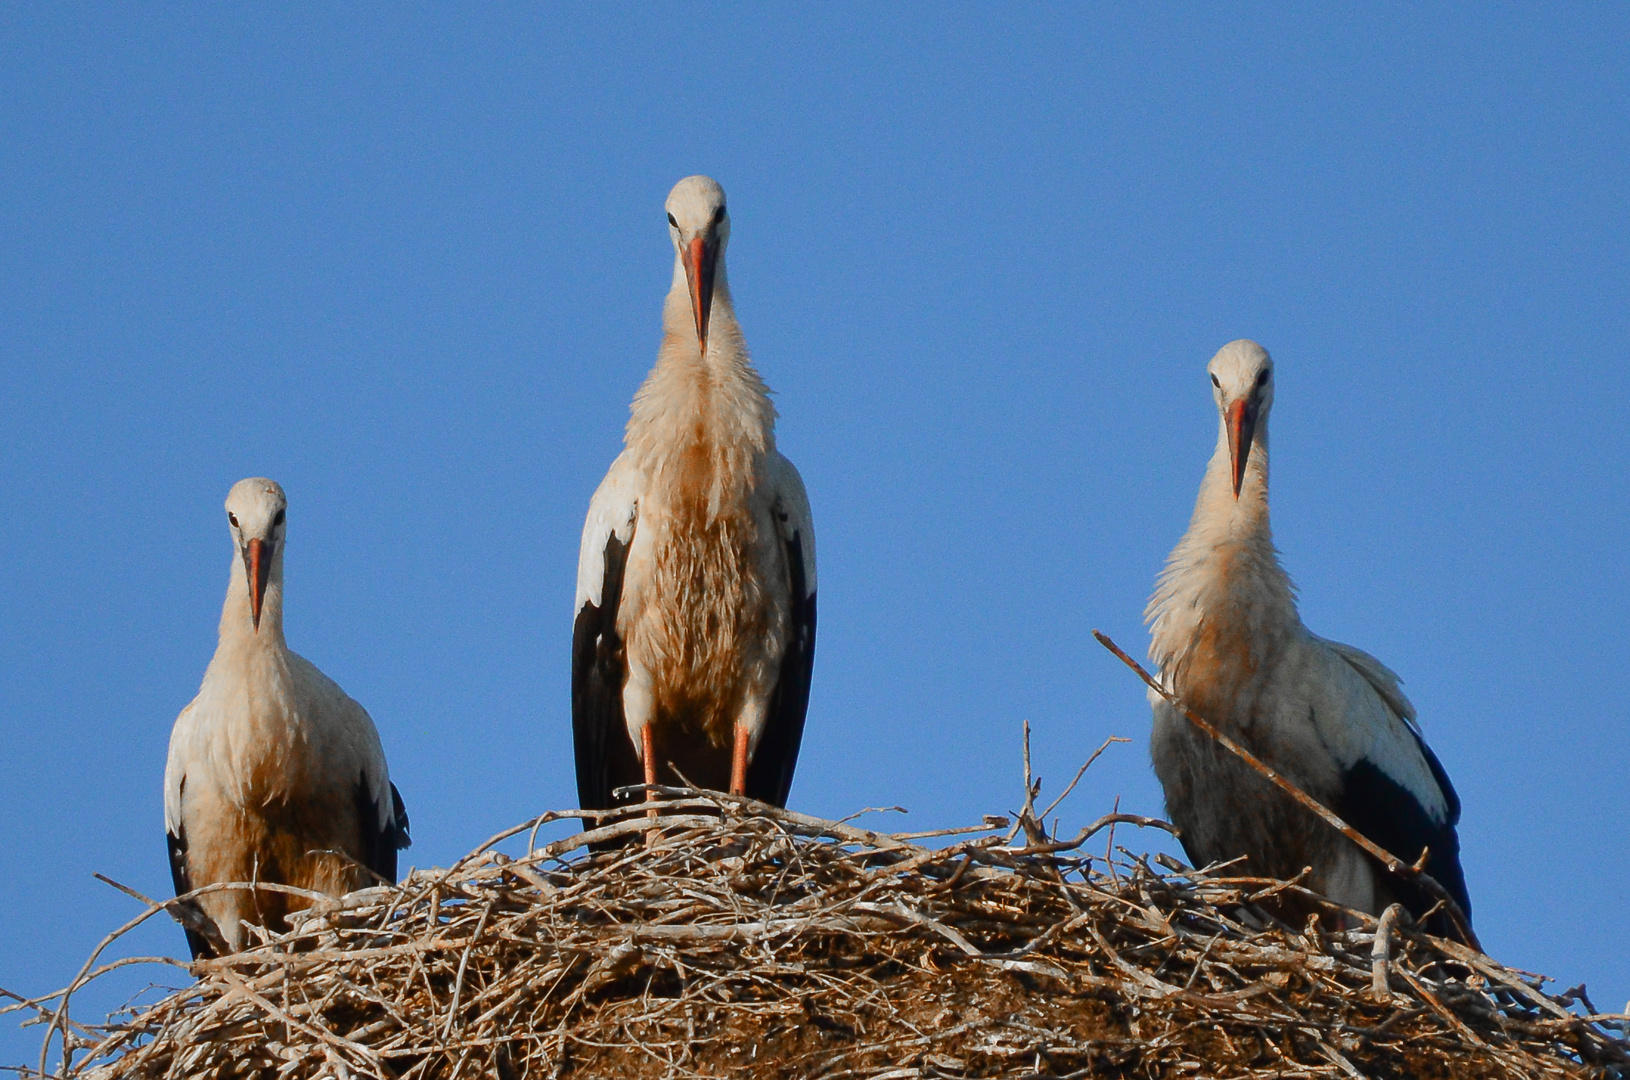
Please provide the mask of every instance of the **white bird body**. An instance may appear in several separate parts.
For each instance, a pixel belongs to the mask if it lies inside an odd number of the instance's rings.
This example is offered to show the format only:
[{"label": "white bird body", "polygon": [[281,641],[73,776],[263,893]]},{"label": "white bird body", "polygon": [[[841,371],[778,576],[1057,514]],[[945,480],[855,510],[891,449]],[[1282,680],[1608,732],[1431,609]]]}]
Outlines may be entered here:
[{"label": "white bird body", "polygon": [[[644,782],[690,782],[784,803],[801,735],[814,637],[815,552],[808,498],[797,470],[774,446],[775,411],[766,388],[750,362],[731,303],[721,252],[729,231],[720,188],[704,178],[689,178],[678,185],[669,201],[677,251],[658,361],[635,398],[622,451],[592,498],[582,538],[575,609],[573,694],[580,794],[584,807],[608,808],[614,788]],[[714,244],[712,281],[700,300],[686,236]]]},{"label": "white bird body", "polygon": [[[394,881],[397,848],[407,846],[406,817],[390,779],[378,733],[366,710],[312,664],[288,648],[282,627],[283,494],[275,483],[257,478],[236,485],[228,502],[234,536],[246,551],[251,539],[261,544],[267,564],[257,619],[248,560],[234,556],[216,651],[196,697],[180,714],[172,731],[165,778],[165,821],[178,893],[213,883],[264,881],[335,895],[374,883],[362,866]],[[245,946],[243,923],[271,924],[307,901],[282,893],[224,890],[200,896],[196,901],[234,951]],[[196,957],[203,940],[189,933]]]},{"label": "white bird body", "polygon": [[[1234,342],[1220,351],[1211,366],[1222,418],[1216,452],[1209,463],[1188,531],[1171,554],[1146,613],[1152,632],[1151,654],[1165,682],[1187,705],[1393,854],[1412,864],[1425,846],[1433,851],[1428,868],[1469,914],[1455,831],[1460,806],[1447,777],[1419,734],[1415,713],[1393,672],[1366,652],[1313,635],[1300,621],[1292,584],[1279,562],[1269,527],[1267,414],[1272,402],[1271,359],[1255,342]],[[1253,873],[1289,878],[1311,866],[1313,888],[1355,909],[1376,913],[1395,897],[1420,914],[1426,907],[1406,883],[1394,881],[1349,841],[1279,791],[1199,730],[1162,698],[1150,693],[1154,714],[1152,754],[1171,817],[1197,866],[1245,855]]]}]

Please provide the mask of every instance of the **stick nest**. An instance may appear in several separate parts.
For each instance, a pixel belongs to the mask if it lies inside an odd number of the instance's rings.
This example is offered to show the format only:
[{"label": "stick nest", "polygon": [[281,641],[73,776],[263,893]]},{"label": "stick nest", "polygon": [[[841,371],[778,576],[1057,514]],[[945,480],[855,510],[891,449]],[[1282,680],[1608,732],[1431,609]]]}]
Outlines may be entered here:
[{"label": "stick nest", "polygon": [[[302,912],[292,929],[238,955],[186,965],[198,982],[94,1027],[66,1021],[68,991],[33,1004],[69,1042],[61,1076],[106,1078],[211,1077],[619,1077],[1131,1077],[1630,1077],[1630,1048],[1577,990],[1560,996],[1478,952],[1383,919],[1341,912],[1291,883],[1188,870],[1172,860],[1084,855],[1083,844],[1098,831],[1150,820],[1110,814],[1067,841],[1046,834],[1028,803],[1017,824],[991,817],[982,828],[936,834],[946,847],[687,789],[664,789],[654,817],[626,820],[537,847],[538,825],[577,814],[552,814],[495,838],[450,868],[416,871],[397,887],[367,889]],[[1326,913],[1301,928],[1278,922],[1263,905],[1291,893]],[[503,855],[493,844],[530,831],[524,856]],[[588,842],[621,840],[627,846],[584,855]],[[76,987],[99,973],[89,962]]]}]

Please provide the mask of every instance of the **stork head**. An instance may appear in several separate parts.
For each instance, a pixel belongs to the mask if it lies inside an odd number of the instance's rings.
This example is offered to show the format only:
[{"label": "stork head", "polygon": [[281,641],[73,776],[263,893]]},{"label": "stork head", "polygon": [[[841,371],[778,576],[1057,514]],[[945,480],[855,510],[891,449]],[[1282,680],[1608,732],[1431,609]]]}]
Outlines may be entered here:
[{"label": "stork head", "polygon": [[696,175],[680,180],[666,200],[667,219],[671,237],[688,283],[699,347],[702,354],[706,354],[707,333],[714,292],[716,272],[729,236],[729,221],[724,190],[717,182],[706,176]]},{"label": "stork head", "polygon": [[1242,486],[1249,457],[1260,426],[1265,420],[1273,399],[1272,361],[1267,351],[1253,340],[1241,339],[1226,344],[1207,365],[1213,391],[1226,430],[1231,461],[1233,491],[1237,500]]},{"label": "stork head", "polygon": [[272,480],[258,477],[241,480],[230,491],[225,504],[229,528],[242,560],[250,599],[252,621],[257,632],[267,585],[270,579],[274,558],[281,546],[286,528],[286,496],[280,485]]}]

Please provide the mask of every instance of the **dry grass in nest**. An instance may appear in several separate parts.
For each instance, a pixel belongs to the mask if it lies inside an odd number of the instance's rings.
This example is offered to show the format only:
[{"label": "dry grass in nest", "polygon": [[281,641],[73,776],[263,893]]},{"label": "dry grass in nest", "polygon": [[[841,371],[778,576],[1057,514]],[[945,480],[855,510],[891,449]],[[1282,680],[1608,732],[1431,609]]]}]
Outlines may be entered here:
[{"label": "dry grass in nest", "polygon": [[[620,1077],[1163,1077],[1623,1077],[1630,1074],[1630,1048],[1578,992],[1549,996],[1538,980],[1465,947],[1383,920],[1341,913],[1297,886],[1120,854],[1114,862],[1083,854],[1083,843],[1119,823],[1154,824],[1114,813],[1065,841],[1044,832],[1031,789],[1017,824],[991,817],[981,828],[936,834],[947,847],[688,789],[662,789],[656,812],[505,856],[493,845],[578,813],[552,814],[498,836],[449,869],[415,871],[405,882],[319,903],[289,931],[236,956],[190,964],[196,984],[97,1026],[66,1021],[68,991],[32,1004],[70,1048],[61,1077]],[[1327,911],[1301,929],[1277,923],[1259,903],[1284,893]],[[587,843],[621,838],[631,845],[586,856]],[[100,973],[90,964],[73,989]]]}]

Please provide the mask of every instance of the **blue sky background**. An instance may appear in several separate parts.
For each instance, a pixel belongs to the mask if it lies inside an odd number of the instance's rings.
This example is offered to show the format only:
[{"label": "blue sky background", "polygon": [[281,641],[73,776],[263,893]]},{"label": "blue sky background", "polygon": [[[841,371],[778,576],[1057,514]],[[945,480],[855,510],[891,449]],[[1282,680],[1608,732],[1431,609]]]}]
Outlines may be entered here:
[{"label": "blue sky background", "polygon": [[[1089,637],[1097,625],[1142,654],[1141,610],[1162,560],[1184,529],[1216,426],[1203,365],[1224,341],[1250,335],[1277,358],[1273,522],[1312,629],[1372,651],[1399,672],[1464,800],[1463,855],[1484,943],[1503,960],[1588,985],[1603,1009],[1630,998],[1626,585],[1630,136],[1630,17],[1621,6],[1280,8],[688,7],[439,13],[427,8],[8,8],[0,17],[0,846],[0,987],[35,993],[64,983],[98,939],[138,909],[90,874],[166,894],[160,782],[169,729],[209,662],[230,553],[220,502],[240,476],[272,475],[289,490],[288,636],[374,714],[413,819],[415,865],[444,864],[500,828],[572,801],[567,652],[577,543],[589,496],[618,448],[629,399],[653,360],[671,261],[661,202],[679,176],[706,171],[726,185],[732,206],[731,278],[746,336],[783,412],[779,441],[809,484],[819,535],[822,619],[809,724],[793,805],[825,815],[900,803],[912,828],[964,823],[1017,802],[1021,721],[1052,792],[1108,734],[1124,735],[1065,807],[1067,825],[1110,807],[1159,812],[1142,687]],[[32,1059],[38,1035],[0,1021],[0,1062]],[[156,925],[128,950],[182,952],[180,929]],[[140,974],[85,999],[101,1009],[151,976]]]}]

